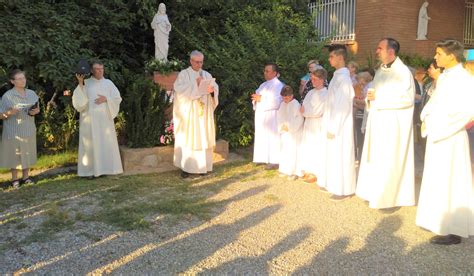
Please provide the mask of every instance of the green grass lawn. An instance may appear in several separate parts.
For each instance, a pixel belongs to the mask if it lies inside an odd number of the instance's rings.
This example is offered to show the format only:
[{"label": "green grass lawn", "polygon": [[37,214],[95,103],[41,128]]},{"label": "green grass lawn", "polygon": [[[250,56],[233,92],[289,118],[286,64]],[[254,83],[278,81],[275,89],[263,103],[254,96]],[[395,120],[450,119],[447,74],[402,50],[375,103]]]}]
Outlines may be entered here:
[{"label": "green grass lawn", "polygon": [[[149,229],[159,215],[168,215],[178,219],[183,216],[192,216],[205,220],[212,216],[214,208],[223,203],[212,201],[210,197],[230,184],[236,181],[247,181],[257,178],[273,177],[276,173],[265,171],[251,163],[246,161],[217,166],[212,175],[194,180],[182,180],[178,171],[156,174],[129,176],[109,176],[91,180],[80,178],[75,175],[66,175],[40,180],[37,184],[24,186],[17,190],[9,189],[0,192],[0,235],[6,231],[27,231],[30,235],[20,240],[11,240],[0,247],[0,251],[20,245],[50,239],[57,233],[64,230],[72,229],[77,222],[98,222],[107,224],[121,231]],[[41,223],[32,224],[29,215],[36,212],[42,212],[39,216]],[[55,160],[67,160],[59,158]]]},{"label": "green grass lawn", "polygon": [[[73,152],[69,151],[67,152],[63,152],[52,154],[39,154],[37,164],[34,165],[32,169],[47,169],[66,166],[75,165],[77,164],[77,151]],[[1,174],[8,173],[11,171],[8,169],[2,168],[0,171]]]}]

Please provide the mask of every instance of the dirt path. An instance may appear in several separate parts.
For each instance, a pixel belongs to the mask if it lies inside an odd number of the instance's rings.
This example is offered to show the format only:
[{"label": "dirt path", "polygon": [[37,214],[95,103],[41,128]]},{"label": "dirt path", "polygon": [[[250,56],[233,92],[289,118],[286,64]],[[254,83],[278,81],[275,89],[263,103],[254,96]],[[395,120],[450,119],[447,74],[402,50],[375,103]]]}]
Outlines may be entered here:
[{"label": "dirt path", "polygon": [[[180,273],[229,274],[368,274],[396,273],[407,274],[465,274],[474,273],[474,238],[464,239],[461,245],[442,247],[426,243],[432,234],[414,226],[416,207],[407,207],[386,211],[370,210],[365,202],[355,197],[336,203],[329,200],[329,195],[318,190],[315,186],[298,181],[289,181],[245,163],[233,166],[251,170],[240,172],[238,177],[227,174],[234,167],[219,171],[212,176],[192,181],[192,187],[207,190],[207,201],[216,203],[208,219],[200,219],[192,215],[177,218],[171,215],[156,214],[147,218],[154,223],[148,230],[118,231],[115,227],[99,222],[76,222],[73,228],[57,233],[47,241],[38,241],[3,251],[0,261],[0,273],[73,274],[102,273],[127,274],[157,274],[164,275]],[[36,214],[42,207],[23,205],[13,206],[0,214],[0,219],[4,219],[7,213],[20,210],[29,224],[40,223],[42,214]],[[68,199],[61,204],[62,208],[89,208],[88,212],[94,212],[93,204],[94,196],[90,193]],[[21,229],[0,223],[0,234],[9,239],[20,239]]]}]

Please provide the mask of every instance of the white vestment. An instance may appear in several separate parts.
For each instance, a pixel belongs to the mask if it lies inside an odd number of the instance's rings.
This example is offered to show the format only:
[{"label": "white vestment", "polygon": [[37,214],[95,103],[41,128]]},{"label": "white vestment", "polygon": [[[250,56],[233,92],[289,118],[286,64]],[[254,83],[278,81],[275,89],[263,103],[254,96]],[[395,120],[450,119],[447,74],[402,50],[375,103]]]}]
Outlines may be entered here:
[{"label": "white vestment", "polygon": [[323,116],[323,123],[327,133],[335,135],[334,139],[326,139],[326,172],[324,177],[318,177],[318,183],[321,187],[325,187],[329,192],[335,195],[350,195],[354,193],[356,184],[355,161],[353,123],[353,99],[355,95],[350,74],[348,69],[344,67],[335,71],[328,89],[328,99]]},{"label": "white vestment", "polygon": [[[298,147],[300,143],[302,134],[302,128],[304,119],[300,111],[300,104],[295,98],[289,103],[282,102],[277,113],[277,118],[278,130],[281,136],[280,137],[281,146],[280,155],[279,172],[290,176],[293,175],[302,176],[301,171],[298,167]],[[285,127],[288,130],[284,130]]]},{"label": "white vestment", "polygon": [[[114,118],[118,115],[120,103],[122,99],[116,86],[108,79],[103,78],[99,80],[92,77],[85,80],[84,89],[79,86],[75,89],[72,99],[74,108],[80,113],[79,150],[78,157],[78,176],[87,176],[113,175],[122,173],[123,171],[114,122]],[[107,97],[107,102],[98,105],[95,102],[99,95]]]},{"label": "white vestment", "polygon": [[325,188],[332,194],[341,196],[354,194],[355,190],[356,177],[355,172],[354,137],[353,127],[354,123],[352,117],[352,102],[354,98],[354,90],[349,71],[345,66],[336,70],[332,79],[329,84],[327,104],[323,116],[323,122],[326,133],[330,133],[336,136],[332,139],[326,138],[325,142],[326,150],[326,173],[318,178],[318,185]]},{"label": "white vestment", "polygon": [[325,153],[326,149],[325,142],[326,144],[326,130],[323,128],[322,119],[326,105],[328,93],[327,89],[325,87],[319,90],[313,89],[305,96],[303,103],[304,110],[303,117],[305,118],[304,125],[302,143],[301,148],[300,146],[301,154],[299,160],[301,169],[306,173],[315,174],[319,179],[323,179],[326,171],[326,157]]},{"label": "white vestment", "polygon": [[255,113],[255,136],[253,160],[256,163],[279,164],[280,140],[277,124],[277,111],[280,107],[281,99],[280,93],[284,85],[277,77],[265,82],[256,90],[257,95],[261,95],[261,100],[258,102],[253,102]]},{"label": "white vestment", "polygon": [[413,121],[414,98],[415,92],[413,77],[406,65],[397,57],[389,69],[382,67],[377,70],[372,84],[375,91],[375,100],[367,103],[368,113],[364,144],[358,178],[356,194],[363,199],[369,201],[369,208],[390,208],[396,206],[411,206],[415,204],[414,167]]},{"label": "white vestment", "polygon": [[467,237],[474,234],[474,188],[472,178],[468,136],[464,127],[474,116],[472,105],[474,101],[474,94],[472,90],[474,83],[473,78],[459,65],[445,70],[438,78],[435,91],[421,113],[421,119],[423,123],[422,136],[427,136],[425,162],[417,213],[416,224],[439,235],[445,235],[452,234]]},{"label": "white vestment", "polygon": [[212,171],[213,159],[213,150],[216,143],[216,133],[214,115],[214,111],[218,104],[218,85],[213,81],[214,91],[214,95],[199,92],[196,79],[201,75],[205,79],[212,79],[211,74],[203,70],[196,71],[189,67],[180,72],[174,84],[174,91],[173,116],[175,140],[174,147],[174,165],[187,173],[206,173]]}]

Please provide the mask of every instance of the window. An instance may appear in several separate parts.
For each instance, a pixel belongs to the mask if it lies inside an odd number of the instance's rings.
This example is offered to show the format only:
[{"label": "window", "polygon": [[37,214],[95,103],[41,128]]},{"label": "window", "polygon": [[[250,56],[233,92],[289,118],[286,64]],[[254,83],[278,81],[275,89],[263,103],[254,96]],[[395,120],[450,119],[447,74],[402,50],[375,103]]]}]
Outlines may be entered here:
[{"label": "window", "polygon": [[465,4],[465,17],[464,22],[465,20],[464,29],[464,44],[467,46],[474,46],[474,2],[466,1]]},{"label": "window", "polygon": [[349,42],[355,40],[355,5],[356,0],[318,0],[309,4],[310,13],[314,16],[314,25],[320,36],[321,40],[329,39],[333,42]]}]

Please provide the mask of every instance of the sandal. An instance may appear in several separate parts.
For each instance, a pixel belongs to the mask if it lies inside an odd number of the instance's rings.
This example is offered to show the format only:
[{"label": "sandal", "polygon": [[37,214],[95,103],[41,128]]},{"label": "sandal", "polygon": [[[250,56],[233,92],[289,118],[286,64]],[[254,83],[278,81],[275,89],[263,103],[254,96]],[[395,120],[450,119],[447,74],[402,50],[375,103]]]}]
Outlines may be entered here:
[{"label": "sandal", "polygon": [[35,182],[29,177],[25,179],[22,179],[21,184],[35,184]]},{"label": "sandal", "polygon": [[14,179],[11,183],[11,186],[15,189],[19,189],[20,185],[20,181],[21,180],[17,179],[15,181]]}]

